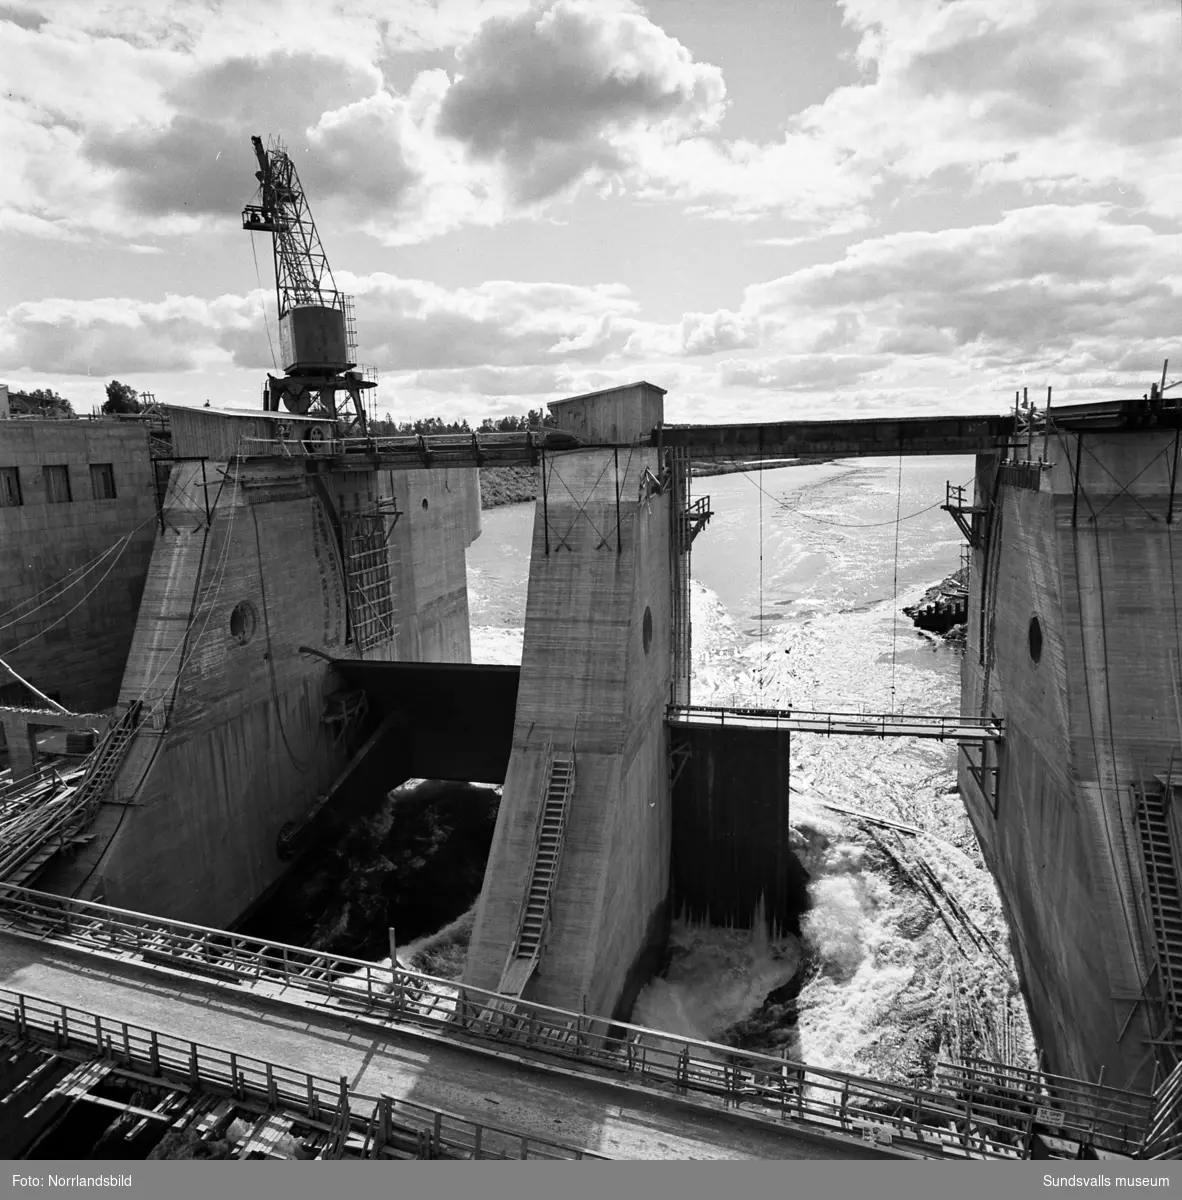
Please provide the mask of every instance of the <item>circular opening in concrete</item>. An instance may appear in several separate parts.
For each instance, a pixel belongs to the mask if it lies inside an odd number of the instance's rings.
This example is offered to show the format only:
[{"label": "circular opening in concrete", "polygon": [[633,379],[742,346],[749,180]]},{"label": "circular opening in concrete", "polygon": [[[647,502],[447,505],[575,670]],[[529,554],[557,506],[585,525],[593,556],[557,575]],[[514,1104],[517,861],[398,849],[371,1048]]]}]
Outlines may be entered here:
[{"label": "circular opening in concrete", "polygon": [[1029,652],[1032,659],[1036,664],[1040,661],[1042,651],[1043,637],[1040,623],[1038,617],[1034,616],[1030,621],[1028,633]]},{"label": "circular opening in concrete", "polygon": [[423,511],[427,511],[429,507],[428,499],[424,497],[421,502],[421,506]]},{"label": "circular opening in concrete", "polygon": [[255,612],[252,605],[246,601],[242,601],[235,606],[230,615],[230,634],[238,644],[243,645],[249,641],[255,632],[257,622]]},{"label": "circular opening in concrete", "polygon": [[651,611],[650,607],[646,607],[643,617],[642,628],[642,639],[643,649],[646,654],[649,652],[652,640],[653,632],[653,625]]}]

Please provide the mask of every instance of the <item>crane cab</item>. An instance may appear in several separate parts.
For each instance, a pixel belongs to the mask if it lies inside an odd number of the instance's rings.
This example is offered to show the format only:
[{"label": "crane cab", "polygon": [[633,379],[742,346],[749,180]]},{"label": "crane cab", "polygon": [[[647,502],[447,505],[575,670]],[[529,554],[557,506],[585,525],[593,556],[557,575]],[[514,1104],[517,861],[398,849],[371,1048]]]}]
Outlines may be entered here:
[{"label": "crane cab", "polygon": [[261,205],[248,205],[243,209],[242,218],[243,228],[250,231],[278,233],[286,232],[288,227],[284,221],[276,216],[274,212]]}]

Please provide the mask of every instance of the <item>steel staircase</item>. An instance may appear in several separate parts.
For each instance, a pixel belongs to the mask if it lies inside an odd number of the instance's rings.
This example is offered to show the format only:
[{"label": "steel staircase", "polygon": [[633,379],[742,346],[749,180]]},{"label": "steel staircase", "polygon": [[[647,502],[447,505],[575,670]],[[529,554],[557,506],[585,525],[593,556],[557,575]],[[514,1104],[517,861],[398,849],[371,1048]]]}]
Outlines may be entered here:
[{"label": "steel staircase", "polygon": [[574,785],[574,755],[557,756],[551,753],[545,788],[543,804],[535,840],[533,861],[525,903],[513,948],[508,958],[498,990],[503,995],[520,996],[539,960],[549,919],[554,885],[560,865],[567,816]]},{"label": "steel staircase", "polygon": [[76,839],[91,822],[101,802],[117,776],[138,727],[142,704],[135,702],[111,728],[95,750],[85,776],[76,788],[65,784],[50,795],[12,831],[0,853],[0,881],[26,886],[55,854],[71,841]]},{"label": "steel staircase", "polygon": [[1167,805],[1173,784],[1168,778],[1159,776],[1160,791],[1146,787],[1136,788],[1137,825],[1141,842],[1150,922],[1152,926],[1168,1028],[1167,1036],[1182,1043],[1182,898],[1180,894],[1177,858],[1170,834]]}]

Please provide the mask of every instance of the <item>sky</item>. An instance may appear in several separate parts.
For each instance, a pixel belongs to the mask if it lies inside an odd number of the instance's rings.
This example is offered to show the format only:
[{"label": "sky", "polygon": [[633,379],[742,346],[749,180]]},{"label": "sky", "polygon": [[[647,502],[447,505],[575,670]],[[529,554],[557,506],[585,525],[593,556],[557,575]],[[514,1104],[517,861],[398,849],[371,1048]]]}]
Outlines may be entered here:
[{"label": "sky", "polygon": [[355,296],[360,364],[377,370],[382,415],[479,420],[641,378],[665,388],[668,421],[777,420],[821,416],[1003,411],[1021,386],[1061,403],[1143,394],[1170,357],[1182,379],[1182,110],[1177,59],[1182,47],[1180,0],[242,0],[0,0],[0,380],[15,388],[51,387],[89,412],[113,378],[170,403],[255,406],[279,348],[270,236],[243,231],[240,210],[257,192],[250,135],[282,137],[295,163],[339,288]]}]

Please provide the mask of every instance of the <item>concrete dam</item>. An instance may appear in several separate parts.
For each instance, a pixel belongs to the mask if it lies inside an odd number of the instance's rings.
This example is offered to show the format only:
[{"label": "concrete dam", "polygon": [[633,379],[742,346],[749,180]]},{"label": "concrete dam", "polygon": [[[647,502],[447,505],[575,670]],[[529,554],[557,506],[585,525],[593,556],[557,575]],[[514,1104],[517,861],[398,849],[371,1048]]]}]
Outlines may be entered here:
[{"label": "concrete dam", "polygon": [[[961,791],[1004,902],[1045,1073],[1147,1098],[1177,1074],[1178,816],[1172,772],[1182,719],[1176,657],[1161,651],[1176,616],[1170,564],[1180,411],[1159,402],[1057,410],[1032,432],[1008,417],[951,417],[707,427],[665,425],[662,389],[643,383],[552,403],[556,430],[496,438],[342,439],[326,421],[264,412],[169,409],[166,432],[124,422],[115,435],[130,465],[114,477],[127,512],[112,512],[58,562],[40,565],[5,602],[28,608],[47,571],[75,572],[116,534],[141,550],[120,582],[113,569],[93,590],[114,660],[126,645],[117,685],[105,659],[86,680],[48,652],[30,624],[0,632],[0,655],[12,675],[2,716],[10,765],[2,869],[12,905],[45,906],[27,887],[72,904],[186,925],[208,941],[240,919],[327,830],[370,797],[414,777],[502,782],[503,792],[453,1022],[505,1032],[563,1018],[580,1052],[628,1019],[638,989],[656,972],[674,913],[734,926],[790,921],[800,874],[787,842],[792,734],[936,738],[959,745]],[[973,549],[962,713],[933,716],[694,709],[691,696],[689,590],[692,540],[711,518],[708,500],[690,496],[690,459],[943,453],[978,453],[976,496],[946,498]],[[540,466],[521,668],[474,667],[470,661],[464,550],[480,533],[478,465],[534,461]],[[50,773],[45,731],[91,729],[96,748],[72,771]],[[30,504],[0,509],[0,522],[31,520],[48,449],[35,446],[21,470]],[[82,424],[75,474],[93,464],[108,423]],[[40,520],[83,525],[91,504],[46,506]],[[132,623],[114,587],[139,597]],[[1099,920],[1080,921],[1086,896]]]}]

